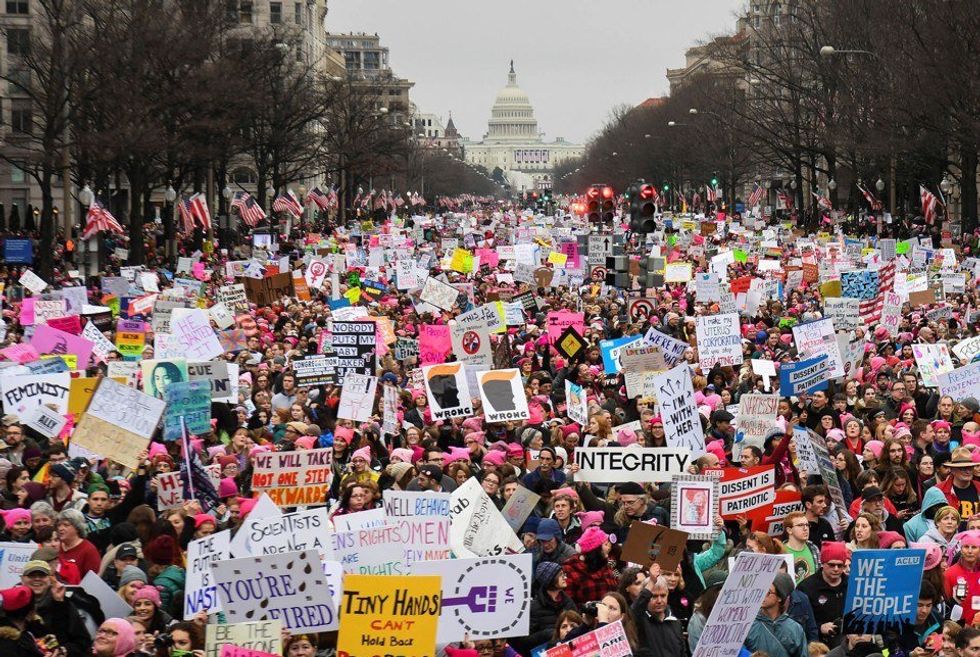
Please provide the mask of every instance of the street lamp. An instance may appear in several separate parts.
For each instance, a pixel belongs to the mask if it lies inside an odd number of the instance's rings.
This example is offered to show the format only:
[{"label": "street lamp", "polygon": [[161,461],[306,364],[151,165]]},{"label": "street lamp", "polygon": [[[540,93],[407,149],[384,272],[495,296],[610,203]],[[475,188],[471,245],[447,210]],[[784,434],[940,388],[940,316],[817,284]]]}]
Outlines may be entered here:
[{"label": "street lamp", "polygon": [[698,113],[698,109],[694,108],[690,108],[689,110],[689,114],[693,115],[697,115]]},{"label": "street lamp", "polygon": [[176,190],[171,186],[173,185],[168,185],[168,188],[165,190],[164,195],[165,200],[168,204],[172,204],[176,199],[177,195]]},{"label": "street lamp", "polygon": [[91,205],[94,199],[94,195],[91,189],[87,183],[86,183],[83,188],[78,194],[78,198],[81,204],[87,207]]},{"label": "street lamp", "polygon": [[233,193],[231,189],[228,185],[225,185],[222,191],[222,196],[226,201],[230,201]]},{"label": "street lamp", "polygon": [[825,45],[820,48],[819,53],[822,57],[827,58],[842,54],[860,54],[869,55],[873,57],[878,57],[873,51],[858,49],[843,49],[839,50],[830,45]]},{"label": "street lamp", "polygon": [[885,184],[883,180],[879,177],[875,184],[876,189],[879,193],[883,192],[885,188]]},{"label": "street lamp", "polygon": [[827,185],[829,190],[832,191],[836,190],[837,186],[837,185],[836,181],[832,178],[831,178]]},{"label": "street lamp", "polygon": [[947,195],[950,193],[952,187],[949,179],[945,174],[942,181],[940,184],[940,188],[943,193]]}]

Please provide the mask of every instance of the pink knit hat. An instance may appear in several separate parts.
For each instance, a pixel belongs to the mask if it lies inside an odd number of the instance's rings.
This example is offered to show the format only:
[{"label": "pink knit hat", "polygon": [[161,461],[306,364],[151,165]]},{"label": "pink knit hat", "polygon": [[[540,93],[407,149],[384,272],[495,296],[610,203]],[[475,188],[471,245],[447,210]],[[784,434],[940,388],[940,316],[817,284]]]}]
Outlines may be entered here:
[{"label": "pink knit hat", "polygon": [[397,459],[402,462],[410,464],[412,463],[413,451],[407,448],[396,448],[391,451],[391,459]]},{"label": "pink knit hat", "polygon": [[482,457],[482,462],[486,464],[492,464],[498,466],[502,466],[506,460],[506,455],[502,452],[498,450],[491,450]]},{"label": "pink knit hat", "polygon": [[223,499],[228,497],[237,496],[239,492],[237,484],[234,478],[227,477],[220,480],[218,490],[218,496]]},{"label": "pink knit hat", "polygon": [[309,450],[313,449],[316,441],[316,437],[312,436],[302,436],[294,441],[295,446],[300,449]]},{"label": "pink knit hat", "polygon": [[608,534],[596,526],[591,526],[585,530],[576,543],[581,553],[584,554],[600,548],[607,541],[614,542],[614,537]]},{"label": "pink knit hat", "polygon": [[363,460],[370,464],[372,459],[370,447],[366,446],[354,451],[351,457],[351,460],[358,459],[358,458]]},{"label": "pink knit hat", "polygon": [[24,520],[31,522],[32,520],[32,515],[30,510],[21,508],[8,509],[0,512],[0,516],[3,516],[5,527],[9,529],[12,526],[19,521]]},{"label": "pink knit hat", "polygon": [[883,441],[873,440],[865,443],[865,448],[872,452],[872,453],[876,459],[880,458],[883,447]]},{"label": "pink knit hat", "polygon": [[581,511],[583,512],[578,512],[574,515],[579,519],[582,528],[587,529],[594,526],[597,527],[601,524],[604,518],[604,515],[602,511]]},{"label": "pink knit hat", "polygon": [[149,585],[143,585],[132,595],[132,602],[134,603],[139,600],[149,600],[155,607],[159,608],[161,605],[161,600],[159,591],[155,586]]},{"label": "pink knit hat", "polygon": [[457,461],[468,461],[470,458],[470,453],[468,449],[459,447],[451,447],[449,452],[444,459],[444,466]]},{"label": "pink knit hat", "polygon": [[343,426],[337,426],[334,431],[334,438],[335,440],[339,439],[344,441],[349,444],[351,443],[354,435],[353,429]]},{"label": "pink knit hat", "polygon": [[485,445],[485,440],[486,436],[485,432],[481,431],[472,431],[474,432],[467,433],[464,437],[464,442],[472,440],[476,442],[481,447]]}]

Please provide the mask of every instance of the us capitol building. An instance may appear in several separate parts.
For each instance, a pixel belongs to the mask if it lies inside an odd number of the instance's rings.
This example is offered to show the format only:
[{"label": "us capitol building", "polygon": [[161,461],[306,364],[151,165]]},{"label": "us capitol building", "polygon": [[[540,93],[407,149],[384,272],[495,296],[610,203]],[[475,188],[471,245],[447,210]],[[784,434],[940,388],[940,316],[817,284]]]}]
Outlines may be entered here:
[{"label": "us capitol building", "polygon": [[533,108],[527,95],[517,84],[517,77],[512,59],[507,84],[497,95],[492,108],[487,131],[481,142],[462,141],[466,161],[474,165],[480,165],[490,172],[499,167],[515,192],[552,188],[552,173],[555,166],[564,160],[581,157],[585,151],[584,146],[567,142],[559,137],[553,142],[545,142],[539,132]]}]

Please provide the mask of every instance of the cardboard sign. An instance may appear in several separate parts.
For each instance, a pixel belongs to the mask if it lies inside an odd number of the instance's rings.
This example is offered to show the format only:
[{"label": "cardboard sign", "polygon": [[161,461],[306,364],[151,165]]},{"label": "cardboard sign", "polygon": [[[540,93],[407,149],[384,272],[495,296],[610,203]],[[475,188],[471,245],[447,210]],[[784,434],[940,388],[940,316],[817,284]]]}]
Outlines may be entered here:
[{"label": "cardboard sign", "polygon": [[293,280],[290,272],[282,272],[258,279],[245,277],[243,281],[248,301],[256,304],[260,307],[273,305],[285,297],[293,296]]},{"label": "cardboard sign", "polygon": [[698,316],[696,325],[697,345],[700,366],[703,372],[707,372],[717,363],[723,365],[739,365],[743,362],[741,338],[737,313],[702,316]]},{"label": "cardboard sign", "polygon": [[[135,469],[138,464],[132,449],[133,444],[140,444],[137,453],[144,448],[159,424],[165,408],[165,403],[111,379],[103,379],[93,395],[85,415],[76,430],[73,439],[84,447]],[[78,433],[83,430],[85,422],[99,419],[105,424],[112,425],[121,431],[121,435],[114,431],[118,438],[127,434],[138,436],[142,441],[123,440],[128,446],[114,445],[110,436],[107,440],[97,440],[94,446],[78,441]],[[97,424],[93,423],[91,429],[96,430]]]},{"label": "cardboard sign", "polygon": [[762,448],[765,437],[777,427],[776,422],[779,399],[777,395],[767,395],[751,393],[746,393],[739,398],[739,412],[737,418],[737,429],[735,437],[735,442]]},{"label": "cardboard sign", "polygon": [[279,554],[255,556],[216,562],[211,567],[221,604],[227,619],[232,622],[279,619],[292,634],[331,631],[338,628],[337,615],[323,572],[319,557],[314,550]]},{"label": "cardboard sign", "polygon": [[523,545],[484,490],[477,479],[471,478],[452,493],[450,543],[456,558],[469,558],[487,556],[495,556],[523,551]]},{"label": "cardboard sign", "polygon": [[683,358],[685,351],[692,347],[687,342],[681,341],[660,332],[651,327],[644,336],[643,340],[647,344],[660,347],[664,355],[664,358],[668,365],[672,367],[678,364]]},{"label": "cardboard sign", "polygon": [[332,482],[332,448],[319,449],[282,452],[265,452],[255,456],[252,480],[252,489],[265,491],[279,507],[325,504],[326,494]]},{"label": "cardboard sign", "polygon": [[664,572],[673,572],[681,562],[688,537],[688,533],[640,521],[633,521],[630,526],[626,541],[622,551],[622,559],[648,568],[653,563],[659,564]]},{"label": "cardboard sign", "polygon": [[485,419],[488,423],[512,421],[530,419],[530,414],[519,369],[503,369],[477,373],[477,378]]},{"label": "cardboard sign", "polygon": [[851,634],[883,634],[890,631],[902,631],[916,623],[917,607],[925,559],[925,550],[921,549],[857,550],[853,552],[845,602],[842,633]]},{"label": "cardboard sign", "polygon": [[633,446],[627,447],[580,447],[575,450],[574,458],[580,469],[576,476],[577,481],[603,483],[642,482],[669,482],[673,476],[685,473],[691,457],[690,449],[677,447],[649,448]]},{"label": "cardboard sign", "polygon": [[60,414],[66,414],[70,388],[70,375],[67,371],[61,373],[11,376],[6,374],[0,378],[0,391],[2,391],[4,413],[17,415],[22,418],[26,418],[31,410],[37,406],[50,405]]},{"label": "cardboard sign", "polygon": [[400,576],[348,575],[344,577],[344,595],[336,654],[348,657],[370,657],[374,655],[436,655],[436,637],[439,620],[441,596],[441,577],[426,575]]},{"label": "cardboard sign", "polygon": [[653,377],[652,383],[661,411],[667,443],[673,447],[687,450],[695,458],[705,451],[704,436],[696,408],[690,367],[686,364],[681,364],[672,369]]},{"label": "cardboard sign", "polygon": [[534,510],[540,499],[539,495],[520,485],[511,495],[502,509],[501,513],[509,525],[515,533],[519,531],[528,517]]},{"label": "cardboard sign", "polygon": [[692,657],[737,657],[753,623],[755,615],[780,569],[786,563],[781,555],[743,552],[737,556],[708,620]]},{"label": "cardboard sign", "polygon": [[664,371],[668,369],[662,350],[659,346],[633,344],[625,348],[621,353],[620,360],[622,366],[628,397],[633,398],[655,397],[654,373]]},{"label": "cardboard sign", "polygon": [[473,414],[472,399],[467,380],[465,366],[461,363],[448,363],[444,364],[422,367],[425,388],[433,420],[445,420],[457,417],[467,417]]},{"label": "cardboard sign", "polygon": [[533,575],[530,553],[477,559],[461,559],[419,562],[412,566],[412,575],[440,575],[442,583],[442,607],[439,623],[437,642],[441,644],[462,640],[466,635],[475,640],[524,636],[529,632],[531,584]]},{"label": "cardboard sign", "polygon": [[229,285],[219,287],[216,294],[216,300],[238,313],[248,312],[248,300],[244,284],[240,283]]},{"label": "cardboard sign", "polygon": [[180,471],[173,471],[175,472],[161,473],[156,476],[157,486],[157,506],[160,511],[181,506],[184,501],[182,476]]},{"label": "cardboard sign", "polygon": [[309,550],[315,550],[323,560],[333,556],[327,536],[329,529],[328,509],[322,506],[263,519],[251,528],[251,546],[255,554],[271,554]]},{"label": "cardboard sign", "polygon": [[221,652],[225,645],[233,644],[233,647],[278,655],[282,655],[282,622],[278,620],[261,621],[231,624],[206,624],[205,657],[222,657]]}]

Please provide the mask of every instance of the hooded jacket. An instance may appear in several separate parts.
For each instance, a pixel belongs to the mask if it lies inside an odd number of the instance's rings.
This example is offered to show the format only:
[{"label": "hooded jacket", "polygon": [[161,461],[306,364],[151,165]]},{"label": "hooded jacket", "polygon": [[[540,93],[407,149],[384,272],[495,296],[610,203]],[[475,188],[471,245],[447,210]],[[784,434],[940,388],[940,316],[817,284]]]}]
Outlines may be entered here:
[{"label": "hooded jacket", "polygon": [[933,521],[925,517],[925,512],[929,509],[935,507],[944,506],[948,504],[946,497],[943,491],[936,487],[932,487],[927,490],[924,495],[922,505],[922,511],[908,519],[904,525],[904,533],[908,542],[917,542],[931,529],[935,526]]}]

